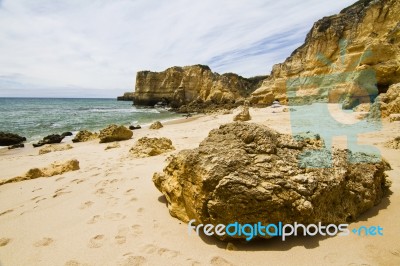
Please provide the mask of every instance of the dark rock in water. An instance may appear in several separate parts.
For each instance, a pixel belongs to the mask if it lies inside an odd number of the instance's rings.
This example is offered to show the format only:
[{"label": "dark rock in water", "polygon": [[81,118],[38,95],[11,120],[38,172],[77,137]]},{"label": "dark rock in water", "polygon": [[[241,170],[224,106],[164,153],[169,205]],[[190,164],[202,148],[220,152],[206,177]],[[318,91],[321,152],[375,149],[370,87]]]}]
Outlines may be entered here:
[{"label": "dark rock in water", "polygon": [[20,142],[26,141],[26,138],[12,133],[0,132],[0,146],[7,146],[22,143]]},{"label": "dark rock in water", "polygon": [[33,144],[33,147],[38,147],[42,146],[46,144],[50,144],[59,143],[63,140],[64,136],[57,134],[51,134],[53,135],[49,135],[43,138],[42,140],[35,144]]},{"label": "dark rock in water", "polygon": [[24,144],[22,143],[18,144],[15,144],[8,147],[8,149],[9,149],[24,148]]},{"label": "dark rock in water", "polygon": [[129,128],[131,130],[141,129],[141,126],[139,125],[133,126],[135,125],[130,125]]},{"label": "dark rock in water", "polygon": [[68,136],[72,136],[74,134],[71,132],[65,132],[60,135],[64,137]]},{"label": "dark rock in water", "polygon": [[123,96],[118,96],[117,99],[119,101],[133,101],[133,92],[125,92]]},{"label": "dark rock in water", "polygon": [[[364,212],[381,202],[382,198],[388,195],[390,183],[385,172],[389,167],[388,163],[373,156],[363,153],[354,153],[348,150],[333,149],[329,151],[321,146],[321,137],[308,131],[296,138],[289,135],[279,133],[267,127],[251,123],[240,122],[223,125],[211,131],[206,139],[201,142],[197,149],[183,150],[168,159],[168,164],[161,173],[155,173],[153,177],[154,184],[166,197],[170,214],[185,222],[195,219],[195,224],[228,224],[237,222],[241,224],[255,224],[259,222],[264,225],[281,223],[288,224],[298,223],[305,224],[335,224],[348,223],[354,220]],[[318,151],[332,152],[331,167],[322,167],[317,165],[318,161],[331,156],[312,156]],[[312,160],[316,167],[304,167],[299,159]],[[234,238],[247,238],[243,234],[234,236]],[[229,236],[220,236],[224,240],[229,240]],[[353,163],[348,162],[351,156]],[[315,153],[309,151],[315,149]]]}]

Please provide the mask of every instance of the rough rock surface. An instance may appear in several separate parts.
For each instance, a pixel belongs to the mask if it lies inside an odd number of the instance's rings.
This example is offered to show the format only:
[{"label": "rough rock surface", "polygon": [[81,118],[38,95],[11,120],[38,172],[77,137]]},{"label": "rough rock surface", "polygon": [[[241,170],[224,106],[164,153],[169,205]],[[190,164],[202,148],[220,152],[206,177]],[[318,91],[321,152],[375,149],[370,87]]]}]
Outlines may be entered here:
[{"label": "rough rock surface", "polygon": [[233,119],[235,121],[247,121],[251,120],[251,118],[249,110],[249,105],[246,101],[241,112],[236,115]]},{"label": "rough rock surface", "polygon": [[9,146],[8,147],[9,150],[14,149],[20,148],[24,148],[26,146],[22,143],[18,144],[16,144]]},{"label": "rough rock surface", "polygon": [[[390,85],[400,82],[400,24],[399,20],[400,8],[400,0],[362,0],[342,10],[339,14],[323,18],[316,22],[308,34],[303,45],[296,49],[283,63],[274,65],[271,74],[256,91],[252,92],[251,103],[260,104],[270,104],[274,99],[278,99],[282,103],[287,103],[287,84],[293,84],[294,79],[300,82],[294,88],[298,97],[291,95],[291,102],[303,103],[313,101],[322,101],[339,102],[349,95],[360,103],[369,101],[366,93],[376,92],[376,88],[368,87],[377,83],[377,92],[384,93]],[[373,79],[376,73],[376,81]]]},{"label": "rough rock surface", "polygon": [[101,130],[99,135],[100,141],[100,143],[105,143],[109,142],[127,140],[131,138],[133,134],[131,130],[130,130],[124,126],[119,126],[112,124],[114,125],[110,125],[104,129]]},{"label": "rough rock surface", "polygon": [[153,124],[151,124],[149,128],[152,129],[159,129],[163,127],[162,123],[158,121],[154,122]]},{"label": "rough rock surface", "polygon": [[45,137],[37,143],[32,145],[34,146],[32,147],[40,147],[46,144],[53,144],[60,143],[64,138],[64,136],[57,134],[52,134]]},{"label": "rough rock surface", "polygon": [[389,121],[391,122],[400,121],[400,114],[393,114],[389,115]]},{"label": "rough rock surface", "polygon": [[387,141],[384,145],[385,147],[393,149],[400,149],[400,136],[393,139],[394,140]]},{"label": "rough rock surface", "polygon": [[265,77],[244,78],[238,75],[231,73],[223,74],[213,73],[208,66],[200,65],[180,67],[172,67],[160,72],[142,71],[137,73],[135,90],[134,95],[134,105],[147,105],[152,106],[159,102],[165,102],[176,108],[194,102],[207,105],[214,104],[234,103],[236,101],[246,97],[257,88]]},{"label": "rough rock surface", "polygon": [[[389,164],[383,161],[372,163],[369,159],[377,159],[365,154],[353,153],[350,157],[359,162],[354,164],[348,163],[346,150],[334,150],[331,168],[302,168],[297,158],[301,153],[316,147],[302,140],[297,141],[288,135],[280,134],[267,127],[251,123],[237,122],[223,125],[211,131],[206,139],[195,149],[182,151],[170,157],[168,164],[161,173],[155,173],[153,177],[154,184],[166,197],[170,214],[185,222],[195,218],[196,223],[227,224],[235,222],[252,224],[259,222],[265,224],[281,222],[290,223],[296,222],[305,224],[322,222],[323,224],[332,223],[346,223],[354,220],[362,213],[379,203],[388,191],[389,183],[384,172]],[[323,160],[325,158],[313,158],[311,153],[305,153],[304,159]]]},{"label": "rough rock surface", "polygon": [[125,92],[123,96],[118,96],[117,99],[119,101],[133,101],[133,99],[134,93],[132,92]]},{"label": "rough rock surface", "polygon": [[387,92],[379,95],[371,106],[371,108],[369,116],[371,118],[380,118],[380,117],[384,118],[388,117],[392,114],[395,114],[400,113],[400,83],[398,83],[390,86]]},{"label": "rough rock surface", "polygon": [[77,142],[84,142],[96,139],[97,137],[98,139],[98,135],[97,133],[93,133],[87,130],[82,130],[78,132],[72,141],[72,142],[76,143]]},{"label": "rough rock surface", "polygon": [[45,154],[48,153],[57,151],[61,151],[68,150],[74,148],[69,144],[65,144],[67,145],[48,145],[44,147],[39,150],[39,155]]},{"label": "rough rock surface", "polygon": [[0,185],[3,185],[9,183],[19,182],[27,180],[34,179],[42,177],[50,177],[56,175],[62,174],[66,172],[78,170],[80,169],[79,165],[79,161],[75,159],[74,159],[64,162],[55,162],[50,165],[50,166],[43,168],[33,168],[28,171],[25,175],[3,180],[0,180]]},{"label": "rough rock surface", "polygon": [[16,134],[4,132],[0,132],[0,146],[7,146],[16,144],[20,144],[22,142],[26,141],[26,138],[18,135]]},{"label": "rough rock surface", "polygon": [[172,141],[169,139],[164,137],[160,138],[155,138],[141,137],[130,150],[130,154],[131,153],[136,157],[142,158],[145,157],[154,156],[174,150],[175,150],[174,146],[172,145]]}]

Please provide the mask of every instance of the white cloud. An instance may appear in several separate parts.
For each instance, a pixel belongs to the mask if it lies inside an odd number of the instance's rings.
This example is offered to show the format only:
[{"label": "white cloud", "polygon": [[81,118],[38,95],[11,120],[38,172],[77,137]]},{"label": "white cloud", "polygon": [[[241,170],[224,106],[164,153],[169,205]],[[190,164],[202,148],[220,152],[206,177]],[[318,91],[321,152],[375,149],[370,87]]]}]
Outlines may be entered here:
[{"label": "white cloud", "polygon": [[259,0],[240,1],[236,0],[224,1],[206,0],[200,1],[178,0],[165,1],[133,0],[116,0],[112,1],[98,0],[63,0],[59,1],[45,0],[2,0],[0,6],[0,95],[9,96],[12,88],[23,90],[29,96],[43,96],[51,90],[53,95],[65,96],[67,88],[98,91],[105,90],[102,94],[113,97],[124,91],[133,90],[136,72],[144,69],[159,71],[174,65],[209,64],[214,71],[222,72],[233,72],[246,76],[268,74],[273,64],[283,61],[292,51],[303,42],[306,34],[316,20],[324,16],[335,14],[355,0],[335,1],[306,0],[302,1],[289,0],[285,1]]}]

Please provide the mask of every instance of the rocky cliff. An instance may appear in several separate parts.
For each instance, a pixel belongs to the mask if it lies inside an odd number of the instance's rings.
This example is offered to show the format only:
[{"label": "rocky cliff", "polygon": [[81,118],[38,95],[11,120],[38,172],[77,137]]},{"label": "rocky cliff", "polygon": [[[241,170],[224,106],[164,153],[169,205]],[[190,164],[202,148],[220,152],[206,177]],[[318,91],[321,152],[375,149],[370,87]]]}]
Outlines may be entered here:
[{"label": "rocky cliff", "polygon": [[142,71],[137,73],[135,90],[134,95],[134,105],[146,105],[151,106],[159,102],[165,102],[176,108],[191,104],[202,105],[206,106],[212,104],[231,104],[237,102],[242,102],[244,98],[249,96],[256,88],[260,86],[261,82],[265,77],[244,78],[238,75],[231,73],[221,75],[212,71],[208,66],[200,65],[180,67],[172,67],[160,72]]},{"label": "rocky cliff", "polygon": [[[307,36],[304,44],[298,48],[282,63],[274,66],[270,76],[262,83],[261,87],[252,93],[250,102],[254,104],[271,104],[273,100],[277,99],[285,103],[289,99],[290,103],[303,103],[313,101],[328,100],[332,102],[338,102],[350,97],[358,103],[371,100],[379,93],[385,92],[389,86],[400,81],[400,0],[362,0],[342,10],[339,14],[323,18],[315,23]],[[350,109],[354,104],[349,104]]]},{"label": "rocky cliff", "polygon": [[117,99],[119,101],[133,101],[133,92],[125,92],[122,96],[118,96]]}]

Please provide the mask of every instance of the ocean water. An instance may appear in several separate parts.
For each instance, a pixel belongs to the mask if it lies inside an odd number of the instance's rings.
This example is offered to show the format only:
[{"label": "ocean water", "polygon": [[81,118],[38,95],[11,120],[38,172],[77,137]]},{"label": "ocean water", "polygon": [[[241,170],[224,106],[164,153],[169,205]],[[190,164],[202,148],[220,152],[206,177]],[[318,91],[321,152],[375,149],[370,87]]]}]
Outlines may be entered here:
[{"label": "ocean water", "polygon": [[128,125],[133,124],[147,124],[157,120],[163,121],[178,118],[179,114],[159,110],[151,108],[139,108],[132,106],[132,102],[126,101],[118,101],[115,99],[99,99],[51,98],[0,98],[0,131],[15,133],[25,137],[30,141],[35,141],[40,139],[49,134],[60,134],[67,131],[75,132],[84,129],[95,131],[103,128],[110,124]]}]

